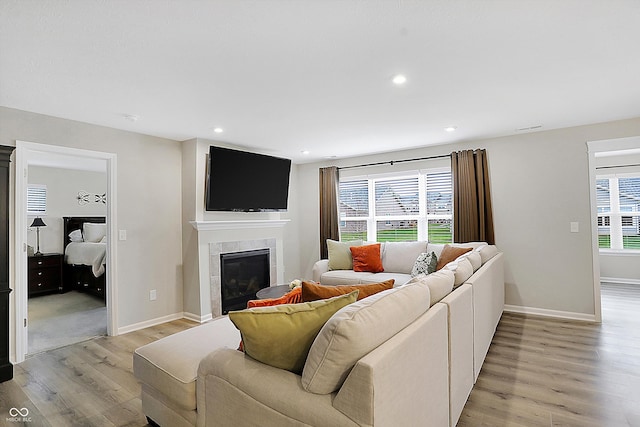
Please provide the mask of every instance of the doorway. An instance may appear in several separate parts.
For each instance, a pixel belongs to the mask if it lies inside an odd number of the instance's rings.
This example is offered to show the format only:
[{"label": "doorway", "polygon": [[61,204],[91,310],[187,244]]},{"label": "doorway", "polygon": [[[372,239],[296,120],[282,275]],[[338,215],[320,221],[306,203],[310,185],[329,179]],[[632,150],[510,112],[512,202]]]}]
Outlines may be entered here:
[{"label": "doorway", "polygon": [[[104,229],[106,238],[106,257],[104,279],[105,286],[104,303],[106,307],[106,334],[111,335],[117,334],[117,314],[116,305],[111,302],[117,300],[117,288],[115,259],[116,247],[115,243],[116,217],[116,154],[20,141],[16,142],[15,168],[16,172],[15,193],[15,308],[14,312],[15,338],[15,363],[20,363],[28,353],[33,353],[29,348],[29,324],[28,249],[33,243],[28,231],[33,219],[27,216],[27,206],[26,199],[30,166],[45,163],[56,167],[72,169],[68,163],[83,164],[85,168],[92,166],[103,169],[106,182],[106,189],[103,198],[106,209]],[[68,307],[60,306],[60,311],[68,310]]]},{"label": "doorway", "polygon": [[640,260],[640,136],[610,140],[588,142],[589,164],[589,183],[591,199],[591,211],[594,287],[594,300],[596,321],[602,322],[603,303],[612,300],[612,295],[618,295],[616,287],[625,287],[626,292],[630,290],[640,293],[640,275],[636,266]]}]

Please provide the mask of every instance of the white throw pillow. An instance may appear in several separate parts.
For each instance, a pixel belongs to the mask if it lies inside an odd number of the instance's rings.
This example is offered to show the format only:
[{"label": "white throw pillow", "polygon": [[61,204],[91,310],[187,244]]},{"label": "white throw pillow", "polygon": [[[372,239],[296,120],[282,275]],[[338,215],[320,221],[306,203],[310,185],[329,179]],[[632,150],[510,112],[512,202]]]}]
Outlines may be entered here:
[{"label": "white throw pillow", "polygon": [[68,235],[71,242],[82,242],[83,240],[83,238],[82,231],[79,229],[73,231]]},{"label": "white throw pillow", "polygon": [[427,243],[418,241],[416,242],[385,242],[381,252],[382,264],[385,272],[391,272],[409,274],[412,270],[415,262],[420,254],[426,252]]},{"label": "white throw pillow", "polygon": [[429,287],[418,284],[410,284],[378,293],[344,307],[334,314],[321,329],[309,351],[302,375],[302,385],[305,390],[318,394],[329,394],[339,389],[357,361],[410,324],[428,310],[430,299]]},{"label": "white throw pillow", "polygon": [[96,243],[100,242],[102,238],[106,235],[106,224],[94,223],[87,223],[89,222],[83,224],[83,236],[85,242],[92,242]]}]

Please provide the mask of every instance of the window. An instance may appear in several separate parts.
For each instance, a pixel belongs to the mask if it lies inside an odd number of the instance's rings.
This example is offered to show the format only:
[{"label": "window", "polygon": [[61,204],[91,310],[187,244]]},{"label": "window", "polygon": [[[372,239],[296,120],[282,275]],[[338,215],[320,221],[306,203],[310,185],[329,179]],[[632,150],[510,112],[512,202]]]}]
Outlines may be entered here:
[{"label": "window", "polygon": [[47,189],[46,185],[32,184],[27,185],[27,215],[37,216],[41,216],[46,215],[47,199]]},{"label": "window", "polygon": [[340,233],[342,240],[360,239],[370,241],[407,241],[426,240],[437,243],[450,243],[452,239],[452,191],[451,174],[449,170],[431,170],[411,172],[396,176],[386,176],[348,179],[340,181],[339,192]]},{"label": "window", "polygon": [[617,175],[609,177],[597,177],[596,184],[596,191],[598,218],[598,239],[600,248],[623,249],[633,249],[640,250],[640,176]]}]

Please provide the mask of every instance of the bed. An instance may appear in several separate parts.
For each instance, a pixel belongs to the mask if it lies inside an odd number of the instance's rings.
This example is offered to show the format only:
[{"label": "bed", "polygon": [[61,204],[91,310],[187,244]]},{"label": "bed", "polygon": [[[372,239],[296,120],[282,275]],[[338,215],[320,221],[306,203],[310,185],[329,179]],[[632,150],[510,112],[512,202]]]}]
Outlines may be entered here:
[{"label": "bed", "polygon": [[63,278],[65,289],[74,290],[85,292],[105,300],[106,282],[105,278],[106,258],[106,217],[63,217],[64,223],[63,244],[64,252]]}]

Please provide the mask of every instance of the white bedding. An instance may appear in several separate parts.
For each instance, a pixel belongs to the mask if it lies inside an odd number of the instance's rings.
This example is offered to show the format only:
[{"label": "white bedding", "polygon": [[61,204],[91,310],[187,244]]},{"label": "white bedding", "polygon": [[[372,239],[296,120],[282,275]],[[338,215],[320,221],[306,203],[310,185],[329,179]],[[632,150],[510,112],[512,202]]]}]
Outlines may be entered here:
[{"label": "white bedding", "polygon": [[95,277],[98,277],[105,273],[106,253],[106,243],[80,242],[70,242],[65,249],[65,263],[77,265],[87,265],[92,267],[92,272]]}]

